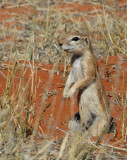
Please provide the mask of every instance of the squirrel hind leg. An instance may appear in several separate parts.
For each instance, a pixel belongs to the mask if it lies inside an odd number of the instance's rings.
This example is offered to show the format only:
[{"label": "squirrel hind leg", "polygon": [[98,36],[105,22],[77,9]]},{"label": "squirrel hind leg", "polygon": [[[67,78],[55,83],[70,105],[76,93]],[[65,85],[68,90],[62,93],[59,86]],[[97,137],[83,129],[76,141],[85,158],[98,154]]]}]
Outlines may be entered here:
[{"label": "squirrel hind leg", "polygon": [[68,126],[68,127],[71,132],[76,132],[80,130],[82,127],[82,132],[85,133],[86,129],[87,131],[89,127],[93,124],[96,117],[95,115],[91,113],[90,119],[87,120],[86,123],[81,123],[81,120],[79,112],[77,112],[70,120]]},{"label": "squirrel hind leg", "polygon": [[72,132],[77,132],[79,130],[80,120],[80,115],[78,111],[70,120],[68,126],[69,130]]}]

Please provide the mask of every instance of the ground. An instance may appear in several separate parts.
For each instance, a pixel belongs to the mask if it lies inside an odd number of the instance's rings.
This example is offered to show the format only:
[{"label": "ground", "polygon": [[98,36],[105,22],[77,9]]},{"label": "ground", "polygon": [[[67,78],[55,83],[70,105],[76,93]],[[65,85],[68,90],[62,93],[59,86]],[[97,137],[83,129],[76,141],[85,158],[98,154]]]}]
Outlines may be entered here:
[{"label": "ground", "polygon": [[[1,59],[0,78],[0,96],[4,97],[7,92],[10,83],[10,85],[7,103],[13,105],[13,101],[19,103],[17,93],[18,95],[23,88],[27,91],[22,93],[27,95],[22,105],[24,107],[17,112],[22,112],[23,117],[27,118],[28,110],[30,110],[29,119],[28,118],[29,132],[27,136],[28,137],[36,127],[39,133],[43,138],[49,140],[54,138],[58,140],[64,138],[68,129],[67,125],[70,119],[78,110],[76,95],[72,98],[65,101],[62,100],[62,95],[67,77],[70,70],[69,64],[65,71],[65,64],[62,60],[54,63],[55,56],[51,54],[47,56],[39,47],[44,40],[47,45],[43,45],[43,49],[47,47],[48,43],[46,42],[49,40],[43,37],[49,34],[40,36],[42,33],[35,25],[37,37],[36,40],[32,37],[36,36],[30,32],[29,34],[29,25],[33,25],[32,22],[39,25],[44,23],[44,21],[40,15],[43,15],[43,9],[36,10],[34,5],[25,2],[15,3],[10,3],[6,2],[1,3],[0,15],[1,31],[0,39],[2,60]],[[112,116],[116,124],[116,133],[105,135],[103,140],[110,145],[117,149],[120,153],[127,155],[127,146],[126,142],[127,130],[127,94],[127,57],[125,52],[120,54],[116,53],[112,56],[108,55],[98,55],[98,50],[94,52],[97,56],[98,65],[99,72],[107,95]],[[97,10],[99,16],[103,11],[103,5],[91,3],[83,3],[73,2],[69,3],[57,2],[57,6],[53,0],[50,7],[54,14],[63,11],[65,8],[67,13],[75,12],[73,17],[69,19],[70,23],[79,21],[83,24],[84,18],[78,13],[84,13],[87,20],[91,19],[91,17],[95,15]],[[107,1],[106,6],[107,7],[113,4],[120,8],[115,11],[123,20],[127,20],[126,14],[127,10],[126,9],[127,5],[126,1],[123,0],[110,4],[111,2]],[[29,51],[25,58],[24,53],[27,49],[23,52],[25,44],[31,46],[36,43],[37,44],[38,54],[35,53],[35,57],[39,56],[42,61],[38,62],[38,58],[33,59]],[[102,39],[102,35],[96,36],[96,31],[92,33],[98,41]],[[93,49],[97,45],[94,42]],[[41,56],[40,55],[39,49],[42,51]],[[31,57],[30,61],[26,58]],[[37,3],[41,5],[41,1]],[[62,33],[61,29],[58,33]],[[68,21],[66,18],[64,22]],[[102,49],[99,50],[101,54]],[[15,122],[16,126],[19,124]],[[13,58],[17,55],[17,58]],[[33,52],[34,49],[31,47]],[[44,2],[45,7],[47,7]]]}]

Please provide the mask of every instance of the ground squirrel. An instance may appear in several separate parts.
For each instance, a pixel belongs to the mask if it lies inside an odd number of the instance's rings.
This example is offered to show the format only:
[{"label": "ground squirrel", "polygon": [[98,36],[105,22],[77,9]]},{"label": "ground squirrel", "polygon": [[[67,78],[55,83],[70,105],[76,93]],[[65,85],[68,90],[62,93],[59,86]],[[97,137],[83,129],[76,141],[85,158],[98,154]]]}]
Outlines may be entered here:
[{"label": "ground squirrel", "polygon": [[110,126],[111,120],[111,116],[109,107],[105,92],[99,75],[96,57],[94,55],[92,51],[91,44],[89,39],[86,35],[79,33],[72,33],[64,36],[63,38],[59,39],[59,46],[65,51],[69,53],[73,54],[71,61],[71,70],[64,89],[63,96],[64,99],[72,97],[74,93],[78,91],[78,95],[77,96],[79,108],[79,112],[75,114],[69,123],[69,129],[74,132],[80,129],[84,133],[86,137],[99,136],[101,136],[104,132],[108,132]]}]

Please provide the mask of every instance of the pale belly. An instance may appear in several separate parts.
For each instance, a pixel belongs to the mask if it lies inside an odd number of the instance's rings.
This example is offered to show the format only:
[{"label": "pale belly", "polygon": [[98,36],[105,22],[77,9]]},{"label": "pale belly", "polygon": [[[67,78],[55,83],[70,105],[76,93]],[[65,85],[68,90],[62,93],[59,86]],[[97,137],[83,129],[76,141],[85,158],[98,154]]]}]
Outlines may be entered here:
[{"label": "pale belly", "polygon": [[81,113],[84,114],[85,109],[86,111],[85,107],[89,108],[92,113],[96,115],[101,114],[99,113],[103,112],[100,102],[99,95],[98,97],[98,92],[96,86],[96,82],[93,82],[93,83],[89,85],[90,86],[84,88],[80,97],[79,106],[79,111],[83,112]]}]

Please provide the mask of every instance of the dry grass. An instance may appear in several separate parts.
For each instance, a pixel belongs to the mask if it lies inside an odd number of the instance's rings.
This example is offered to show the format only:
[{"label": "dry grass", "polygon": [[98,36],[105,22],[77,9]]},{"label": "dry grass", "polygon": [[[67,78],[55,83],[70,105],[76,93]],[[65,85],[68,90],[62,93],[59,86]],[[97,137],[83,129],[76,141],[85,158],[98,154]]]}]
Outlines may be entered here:
[{"label": "dry grass", "polygon": [[[54,70],[56,64],[59,62],[64,63],[64,76],[66,76],[67,68],[70,62],[70,56],[66,55],[66,59],[61,55],[61,51],[56,47],[57,41],[57,37],[63,32],[69,32],[73,30],[84,32],[87,32],[91,39],[94,52],[97,57],[106,57],[110,55],[119,55],[127,53],[127,26],[125,21],[112,12],[115,8],[108,5],[104,5],[98,1],[94,2],[94,4],[100,4],[103,8],[102,15],[98,14],[98,10],[94,10],[95,15],[91,15],[91,19],[86,19],[86,15],[92,13],[84,13],[80,12],[76,13],[70,12],[67,15],[65,10],[55,12],[54,6],[64,3],[63,0],[57,3],[49,1],[30,1],[28,0],[12,2],[11,8],[26,5],[30,5],[34,8],[32,15],[27,22],[23,19],[19,19],[19,23],[25,28],[21,31],[19,31],[14,28],[7,31],[2,25],[0,28],[4,37],[9,34],[13,36],[13,40],[1,44],[0,51],[2,55],[1,67],[6,60],[9,60],[7,80],[5,93],[1,98],[0,127],[0,159],[22,159],[26,160],[30,159],[59,160],[68,160],[94,159],[98,160],[103,159],[123,159],[127,158],[126,156],[117,154],[117,151],[127,151],[123,148],[119,148],[103,143],[98,145],[93,141],[85,141],[83,137],[78,135],[74,137],[70,138],[67,132],[63,141],[49,140],[51,141],[46,140],[43,136],[37,134],[36,128],[39,123],[40,115],[39,115],[35,126],[31,129],[32,122],[31,117],[35,115],[36,95],[36,88],[38,84],[34,85],[34,79],[36,83],[37,70],[34,65],[35,61],[50,63],[54,63]],[[16,75],[19,68],[22,72],[18,88],[10,95],[10,91],[13,86]],[[127,115],[123,111],[122,134],[123,138],[126,142],[127,130],[125,124],[127,119]],[[24,75],[28,67],[31,69],[31,75],[25,87],[23,83]],[[121,106],[125,109],[127,100],[126,93],[125,91],[121,104]],[[21,67],[19,61],[20,60],[24,60],[24,65],[26,61],[31,62],[27,67]],[[34,139],[35,135],[44,140],[37,143]],[[8,1],[2,0],[1,7]],[[47,87],[53,75],[53,71],[47,84]],[[22,118],[24,111],[26,112],[26,117]],[[85,21],[81,21],[79,17],[83,17]],[[45,96],[42,102],[42,105],[45,101]],[[80,20],[73,20],[78,17]],[[30,81],[32,81],[32,85],[30,85]],[[79,2],[84,3],[84,0]],[[37,15],[36,11],[39,11]],[[46,89],[48,92],[48,87]]]}]

